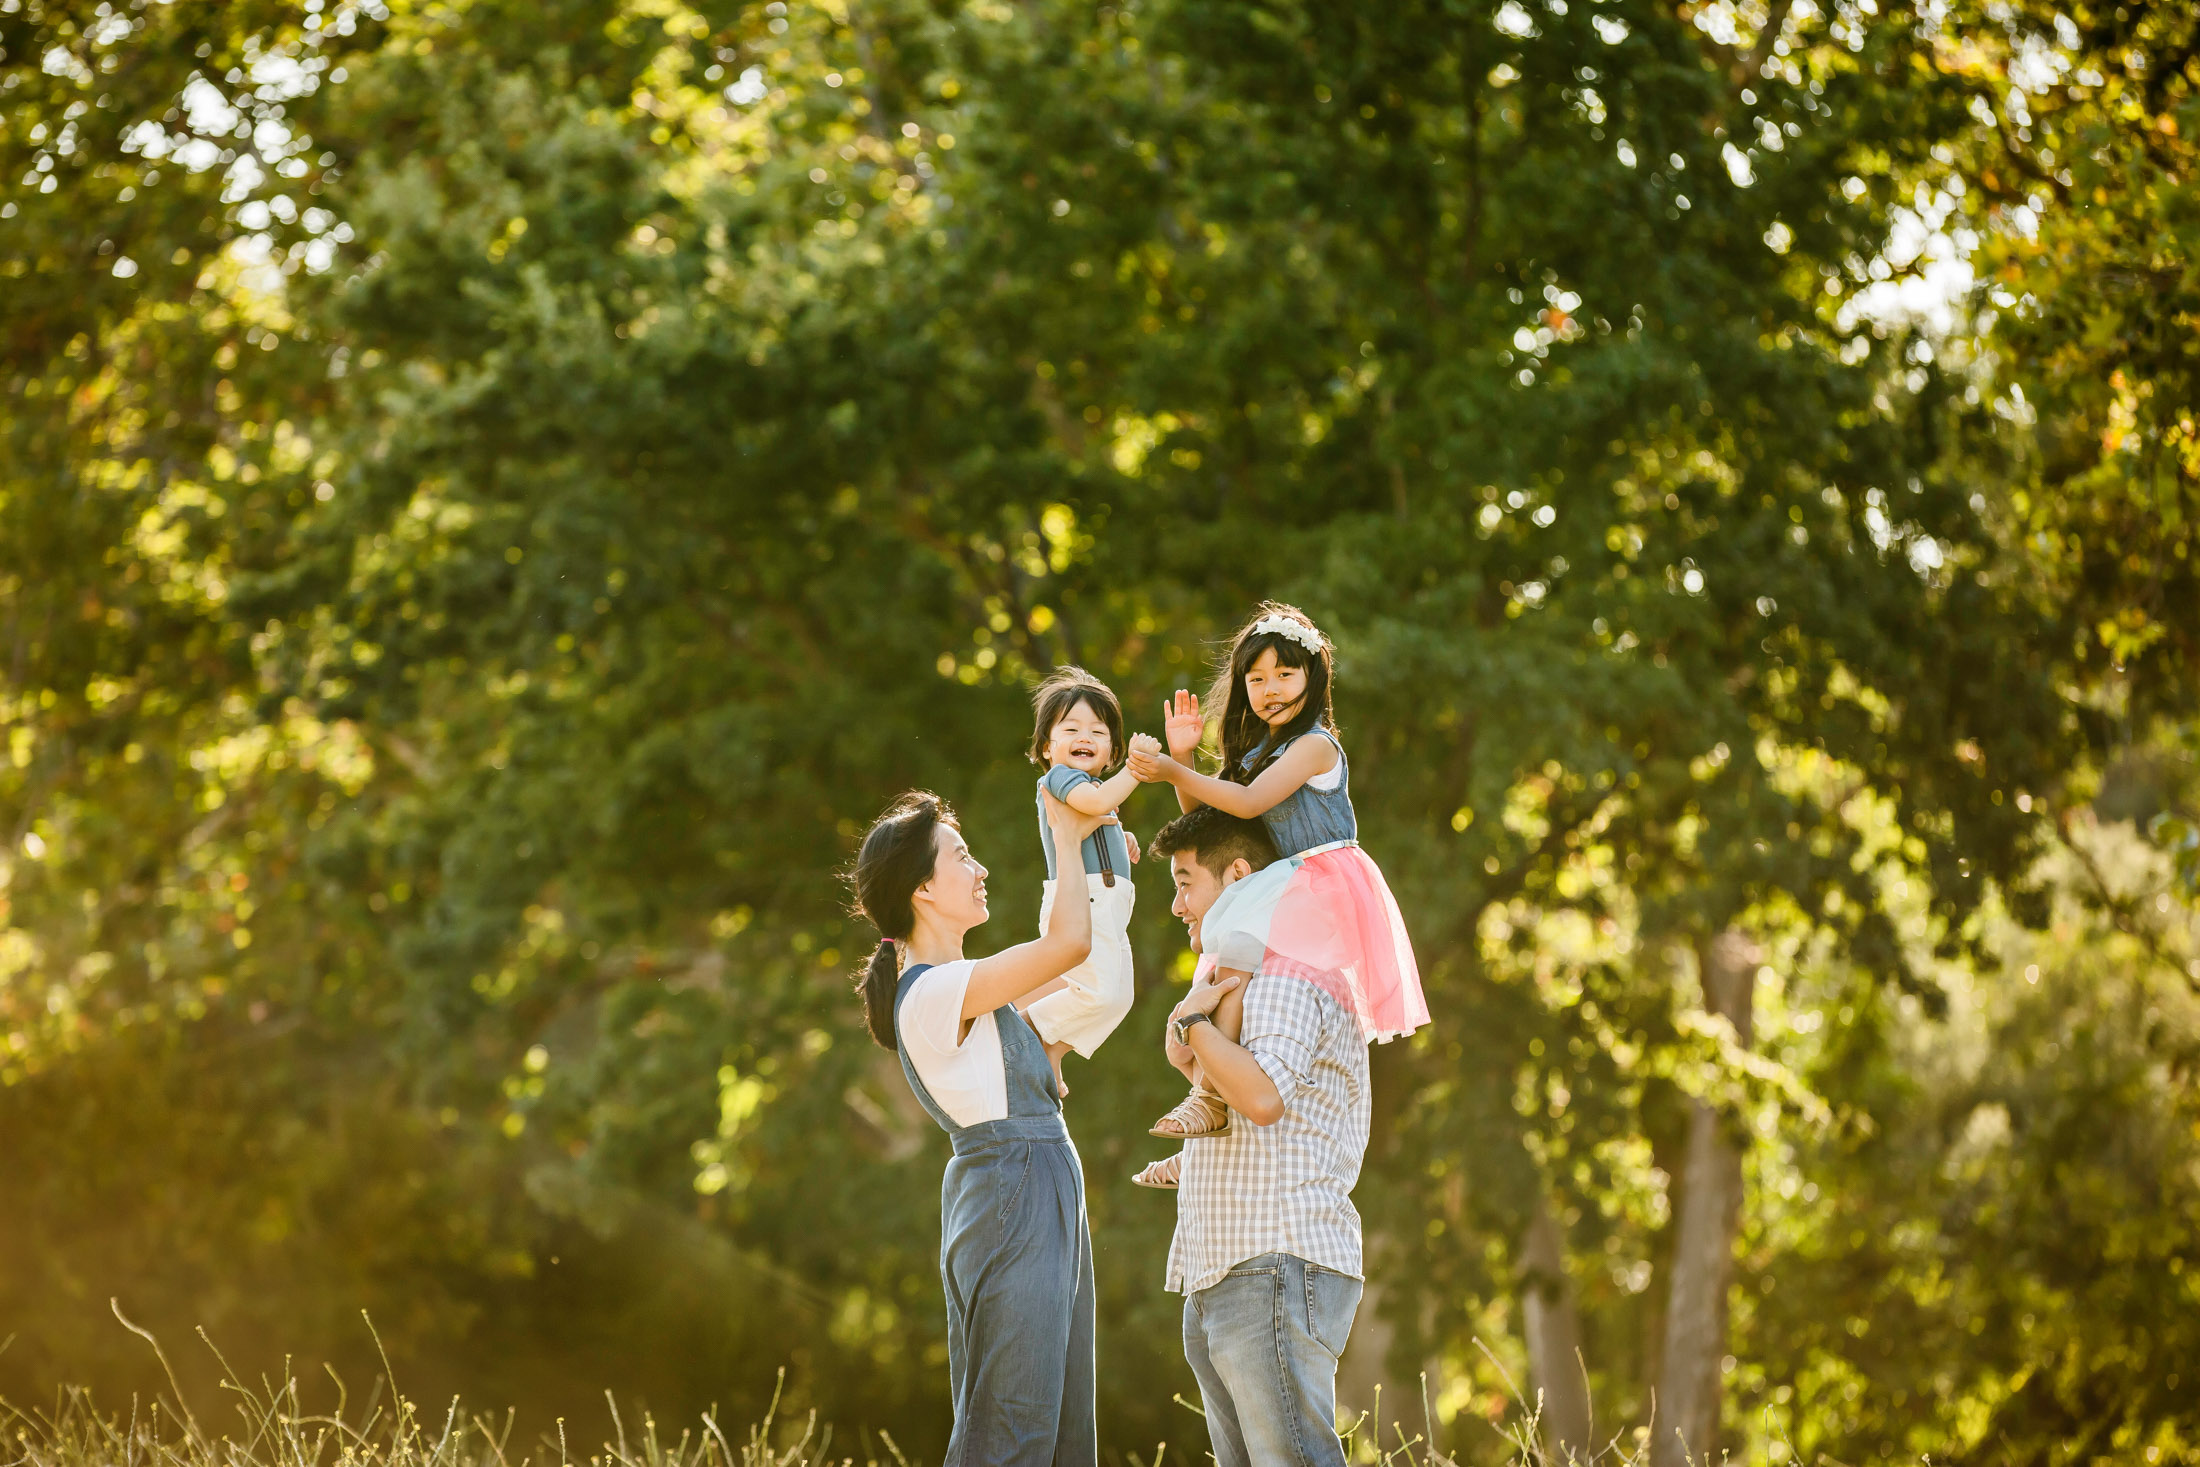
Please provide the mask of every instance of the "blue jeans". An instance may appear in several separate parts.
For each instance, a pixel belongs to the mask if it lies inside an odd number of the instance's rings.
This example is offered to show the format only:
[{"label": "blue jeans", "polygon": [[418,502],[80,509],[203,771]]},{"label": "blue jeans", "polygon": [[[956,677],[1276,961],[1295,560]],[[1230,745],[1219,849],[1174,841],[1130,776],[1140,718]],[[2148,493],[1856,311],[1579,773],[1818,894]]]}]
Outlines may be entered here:
[{"label": "blue jeans", "polygon": [[1284,1253],[1269,1253],[1241,1262],[1214,1286],[1187,1295],[1183,1317],[1184,1351],[1200,1387],[1212,1451],[1220,1467],[1345,1467],[1344,1449],[1335,1429],[1335,1375],[1363,1289],[1361,1281]]}]

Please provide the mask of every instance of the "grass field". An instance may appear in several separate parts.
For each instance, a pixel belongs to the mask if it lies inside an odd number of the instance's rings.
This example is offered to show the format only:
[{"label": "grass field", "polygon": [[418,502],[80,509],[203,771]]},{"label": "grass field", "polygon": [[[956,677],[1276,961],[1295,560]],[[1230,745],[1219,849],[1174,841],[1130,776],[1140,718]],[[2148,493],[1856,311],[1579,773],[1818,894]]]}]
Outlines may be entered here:
[{"label": "grass field", "polygon": [[[120,1410],[95,1402],[88,1391],[64,1389],[50,1405],[30,1409],[0,1401],[0,1467],[553,1467],[915,1467],[920,1467],[884,1432],[863,1432],[853,1442],[814,1416],[782,1418],[776,1402],[761,1421],[729,1426],[708,1412],[676,1429],[643,1410],[631,1422],[607,1394],[614,1438],[594,1445],[566,1440],[563,1423],[530,1444],[513,1441],[513,1415],[476,1412],[457,1399],[429,1409],[392,1388],[385,1373],[361,1399],[331,1372],[337,1403],[325,1413],[307,1409],[301,1384],[293,1375],[249,1382],[223,1359],[230,1412],[221,1420],[206,1420],[183,1404],[182,1391]],[[1460,1467],[1456,1459],[1429,1446],[1426,1432],[1385,1415],[1364,1417],[1346,1434],[1353,1461],[1387,1467]],[[1549,1467],[1533,1430],[1533,1411],[1525,1403],[1514,1427],[1488,1440],[1510,1467]],[[1162,1467],[1211,1461],[1202,1444],[1196,1449],[1165,1443],[1126,1456],[1130,1467]],[[1637,1467],[1644,1453],[1612,1445],[1597,1460],[1612,1467]],[[157,1354],[174,1387],[175,1374],[158,1339],[117,1314]]]}]

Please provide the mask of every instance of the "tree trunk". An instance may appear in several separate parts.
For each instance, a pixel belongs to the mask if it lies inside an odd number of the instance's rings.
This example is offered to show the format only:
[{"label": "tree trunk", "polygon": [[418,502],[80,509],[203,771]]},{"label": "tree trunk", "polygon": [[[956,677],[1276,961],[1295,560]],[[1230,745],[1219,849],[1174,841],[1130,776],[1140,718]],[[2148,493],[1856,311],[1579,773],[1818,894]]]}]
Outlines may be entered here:
[{"label": "tree trunk", "polygon": [[[1675,1218],[1675,1239],[1651,1439],[1650,1467],[1674,1467],[1716,1460],[1728,1318],[1728,1290],[1742,1198],[1742,1155],[1739,1145],[1710,1103],[1691,1100],[1686,1153]],[[1729,1020],[1744,1046],[1751,1040],[1754,980],[1761,954],[1747,936],[1730,929],[1698,951],[1705,1008]]]},{"label": "tree trunk", "polygon": [[1585,1372],[1578,1315],[1565,1263],[1562,1232],[1540,1187],[1535,1196],[1521,1256],[1523,1310],[1532,1388],[1540,1411],[1540,1429],[1546,1457],[1556,1467],[1588,1463],[1594,1454],[1592,1409]]}]

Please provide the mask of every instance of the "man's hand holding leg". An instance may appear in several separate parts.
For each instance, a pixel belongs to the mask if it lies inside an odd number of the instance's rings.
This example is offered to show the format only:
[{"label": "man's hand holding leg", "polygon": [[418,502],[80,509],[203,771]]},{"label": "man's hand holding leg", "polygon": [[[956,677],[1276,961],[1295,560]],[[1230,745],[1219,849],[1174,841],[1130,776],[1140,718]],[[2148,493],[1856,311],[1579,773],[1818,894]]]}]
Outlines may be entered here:
[{"label": "man's hand holding leg", "polygon": [[[1225,996],[1249,980],[1247,974],[1234,970],[1216,970],[1211,978],[1197,982],[1172,1013],[1168,1040],[1170,1061],[1189,1075],[1189,1066],[1179,1061],[1180,1054],[1197,1061],[1207,1086],[1219,1094],[1228,1105],[1256,1125],[1272,1125],[1284,1115],[1282,1096],[1255,1056],[1222,1033],[1210,1019]],[[1192,1015],[1204,1016],[1200,1022],[1190,1022]]]}]

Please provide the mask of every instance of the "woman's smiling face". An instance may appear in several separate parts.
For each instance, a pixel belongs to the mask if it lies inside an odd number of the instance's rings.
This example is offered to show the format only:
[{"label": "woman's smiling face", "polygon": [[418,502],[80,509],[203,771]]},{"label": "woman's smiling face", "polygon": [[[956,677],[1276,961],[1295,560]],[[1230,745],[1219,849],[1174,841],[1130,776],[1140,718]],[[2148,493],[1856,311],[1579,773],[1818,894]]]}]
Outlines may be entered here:
[{"label": "woman's smiling face", "polygon": [[1246,671],[1244,682],[1247,699],[1255,714],[1271,727],[1281,727],[1297,714],[1304,700],[1308,681],[1306,667],[1281,666],[1274,647],[1262,651]]},{"label": "woman's smiling face", "polygon": [[1051,767],[1068,766],[1097,776],[1113,762],[1112,738],[1107,723],[1090,702],[1080,699],[1071,706],[1050,730],[1046,756]]},{"label": "woman's smiling face", "polygon": [[943,923],[955,931],[965,931],[988,920],[985,886],[987,871],[972,854],[959,829],[943,822],[935,832],[936,858],[932,876],[912,897],[913,902],[928,908]]}]

